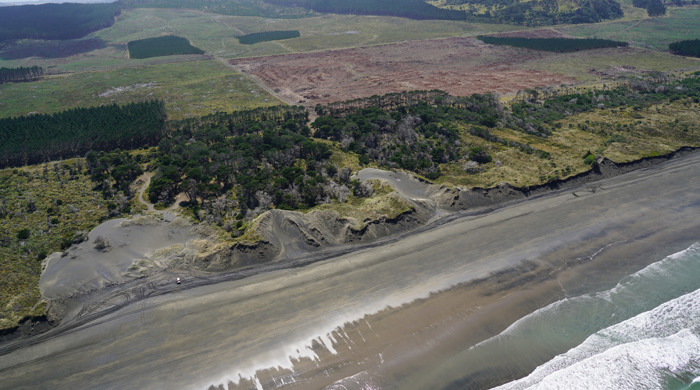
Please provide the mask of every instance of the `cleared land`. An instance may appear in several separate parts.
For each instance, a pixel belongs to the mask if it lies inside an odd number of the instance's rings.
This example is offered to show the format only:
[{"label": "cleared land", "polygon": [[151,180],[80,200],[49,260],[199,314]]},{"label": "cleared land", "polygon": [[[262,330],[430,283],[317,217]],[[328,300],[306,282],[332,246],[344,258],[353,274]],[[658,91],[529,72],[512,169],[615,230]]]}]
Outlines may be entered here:
[{"label": "cleared land", "polygon": [[[512,94],[516,89],[575,82],[600,83],[612,78],[651,71],[671,71],[698,67],[697,61],[639,48],[599,50],[567,54],[535,54],[519,49],[474,47],[455,50],[443,47],[451,41],[431,47],[441,41],[402,42],[409,40],[442,38],[504,32],[522,28],[517,26],[480,24],[446,21],[413,21],[399,18],[331,15],[295,20],[278,20],[218,15],[189,10],[139,9],[124,11],[112,27],[96,32],[85,39],[64,41],[23,40],[0,49],[0,67],[42,66],[48,74],[61,74],[35,83],[0,87],[0,117],[23,115],[32,112],[48,113],[79,106],[129,102],[142,99],[164,99],[171,119],[278,104],[278,100],[249,79],[208,59],[212,56],[226,59],[343,49],[325,53],[315,53],[293,57],[243,60],[247,67],[264,68],[259,71],[289,76],[286,80],[271,74],[269,80],[261,77],[270,92],[279,89],[283,100],[297,105],[300,99],[309,104],[414,89],[440,88],[456,94],[493,91]],[[172,33],[184,37],[208,54],[135,59],[129,59],[126,42]],[[239,44],[237,36],[268,30],[299,30],[300,38],[249,45]],[[520,31],[512,35],[539,37],[561,37],[565,28]],[[691,18],[677,18],[659,18],[653,23],[675,23],[673,28],[692,29],[697,22]],[[349,58],[344,67],[337,67],[334,56],[373,53],[375,63],[364,63],[362,58]],[[616,22],[596,25],[599,29],[610,28],[630,22]],[[307,73],[299,75],[302,70],[324,78],[309,81]],[[305,96],[319,95],[313,101]],[[287,85],[274,86],[271,81]],[[291,58],[294,63],[282,64]]]},{"label": "cleared land", "polygon": [[230,64],[240,71],[252,75],[286,102],[313,107],[317,104],[339,101],[403,91],[440,89],[456,96],[493,92],[508,95],[523,89],[603,80],[600,70],[608,70],[612,77],[617,77],[616,68],[635,69],[641,73],[654,70],[665,71],[697,66],[697,62],[634,48],[599,49],[576,53],[548,53],[516,48],[491,46],[472,38],[446,38],[340,50],[229,60]]},{"label": "cleared land", "polygon": [[449,39],[414,41],[391,45],[300,54],[233,60],[229,62],[242,72],[254,75],[285,100],[312,107],[318,104],[409,90],[425,90],[440,89],[457,96],[491,92],[507,94],[526,88],[556,85],[577,81],[572,77],[529,69],[518,68],[515,64],[536,59],[544,54],[493,47],[471,38],[449,38]]}]

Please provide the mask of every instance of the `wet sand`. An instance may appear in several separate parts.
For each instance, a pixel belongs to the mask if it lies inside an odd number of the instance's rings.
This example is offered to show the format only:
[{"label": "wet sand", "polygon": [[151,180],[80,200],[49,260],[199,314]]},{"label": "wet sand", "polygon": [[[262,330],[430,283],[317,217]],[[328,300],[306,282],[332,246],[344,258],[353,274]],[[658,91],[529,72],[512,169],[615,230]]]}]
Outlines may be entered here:
[{"label": "wet sand", "polygon": [[273,271],[242,279],[193,288],[145,299],[76,327],[67,322],[39,339],[16,341],[14,347],[0,346],[0,381],[2,387],[74,389],[95,387],[129,389],[196,388],[275,388],[434,388],[447,387],[456,380],[482,387],[527,374],[513,369],[497,357],[486,357],[474,367],[454,366],[449,359],[471,346],[498,333],[520,317],[563,297],[609,288],[622,277],[700,240],[700,181],[697,176],[700,154],[696,153],[683,158],[601,182],[598,191],[562,191],[501,208],[485,215],[466,215],[454,221],[393,241],[299,268]]}]

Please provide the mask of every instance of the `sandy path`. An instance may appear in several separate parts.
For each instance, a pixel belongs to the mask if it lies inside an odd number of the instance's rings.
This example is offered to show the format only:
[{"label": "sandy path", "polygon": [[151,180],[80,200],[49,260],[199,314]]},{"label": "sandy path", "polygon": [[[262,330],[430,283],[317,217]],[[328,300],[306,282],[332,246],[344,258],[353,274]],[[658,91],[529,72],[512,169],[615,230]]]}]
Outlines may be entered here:
[{"label": "sandy path", "polygon": [[[148,201],[144,198],[144,194],[147,189],[154,174],[153,172],[148,172],[143,174],[137,178],[136,182],[142,181],[143,183],[140,188],[137,196],[138,201],[147,207],[147,212],[162,212],[155,209],[154,205]],[[183,193],[179,193],[176,197],[173,204],[163,211],[168,212],[174,211],[178,209],[180,202],[187,200],[187,196]]]},{"label": "sandy path", "polygon": [[142,181],[143,183],[140,188],[138,194],[138,201],[142,204],[146,206],[148,212],[154,212],[156,211],[153,204],[149,202],[144,199],[144,194],[146,190],[150,184],[151,179],[155,173],[149,172],[142,174],[142,175],[136,179],[136,182]]},{"label": "sandy path", "polygon": [[[658,166],[603,181],[598,191],[573,196],[570,189],[506,207],[485,215],[473,215],[394,241],[301,268],[282,270],[150,298],[63,333],[61,326],[43,338],[7,354],[0,345],[0,376],[4,387],[69,389],[95,387],[128,389],[203,388],[238,380],[266,367],[291,366],[289,356],[297,356],[294,378],[285,370],[259,371],[256,380],[270,388],[273,383],[298,381],[288,388],[321,388],[345,377],[377,374],[384,388],[399,383],[420,387],[421,372],[434,367],[452,354],[498,332],[519,317],[566,294],[602,288],[653,261],[698,241],[700,206],[700,183],[697,179],[700,157],[698,153]],[[430,297],[431,293],[462,283],[468,284]],[[243,389],[254,385],[254,381],[242,381]],[[517,270],[494,275],[497,270]]]}]

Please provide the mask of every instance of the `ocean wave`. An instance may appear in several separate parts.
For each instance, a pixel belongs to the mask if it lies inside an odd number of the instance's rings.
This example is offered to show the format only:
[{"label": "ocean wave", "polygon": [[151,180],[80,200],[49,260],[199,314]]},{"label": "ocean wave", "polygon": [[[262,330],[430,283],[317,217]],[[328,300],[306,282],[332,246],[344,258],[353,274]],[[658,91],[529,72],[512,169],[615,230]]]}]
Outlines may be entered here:
[{"label": "ocean wave", "polygon": [[538,367],[527,377],[498,387],[498,389],[525,389],[536,388],[540,389],[609,388],[624,389],[661,388],[664,380],[669,376],[691,373],[700,374],[700,289],[698,289],[620,323],[604,329],[590,336],[582,344]]},{"label": "ocean wave", "polygon": [[[565,298],[535,311],[519,319],[499,334],[472,347],[472,349],[480,348],[496,341],[517,337],[526,332],[531,339],[534,330],[544,329],[549,333],[555,328],[559,327],[563,337],[567,337],[584,332],[588,335],[606,327],[653,308],[664,302],[700,287],[700,243],[695,243],[686,249],[668,256],[661,260],[651,264],[639,271],[624,278],[612,289],[580,296]],[[576,324],[576,329],[563,327],[567,324]],[[664,288],[657,288],[660,283],[664,283]],[[579,319],[586,318],[585,322]]]}]

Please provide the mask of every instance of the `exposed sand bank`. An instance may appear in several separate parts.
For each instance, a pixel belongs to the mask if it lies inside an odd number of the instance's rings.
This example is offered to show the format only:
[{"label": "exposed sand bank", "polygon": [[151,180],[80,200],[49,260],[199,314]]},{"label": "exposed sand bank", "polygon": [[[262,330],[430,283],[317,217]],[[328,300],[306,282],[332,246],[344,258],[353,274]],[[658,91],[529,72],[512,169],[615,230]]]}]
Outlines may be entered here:
[{"label": "exposed sand bank", "polygon": [[[566,295],[603,289],[645,265],[698,241],[700,206],[699,153],[687,157],[596,183],[596,192],[585,187],[551,193],[485,213],[465,214],[432,227],[338,254],[328,261],[300,260],[304,267],[275,269],[218,279],[192,278],[178,287],[171,283],[156,284],[134,304],[123,305],[96,316],[68,321],[38,337],[0,345],[0,377],[4,385],[14,388],[76,388],[102,386],[110,388],[205,388],[211,386],[254,388],[256,381],[266,388],[287,383],[288,388],[319,388],[371,382],[387,388],[439,387],[466,376],[478,379],[480,373],[440,365],[462,350],[497,333],[522,316]],[[486,377],[493,378],[499,367],[490,365]]]}]

